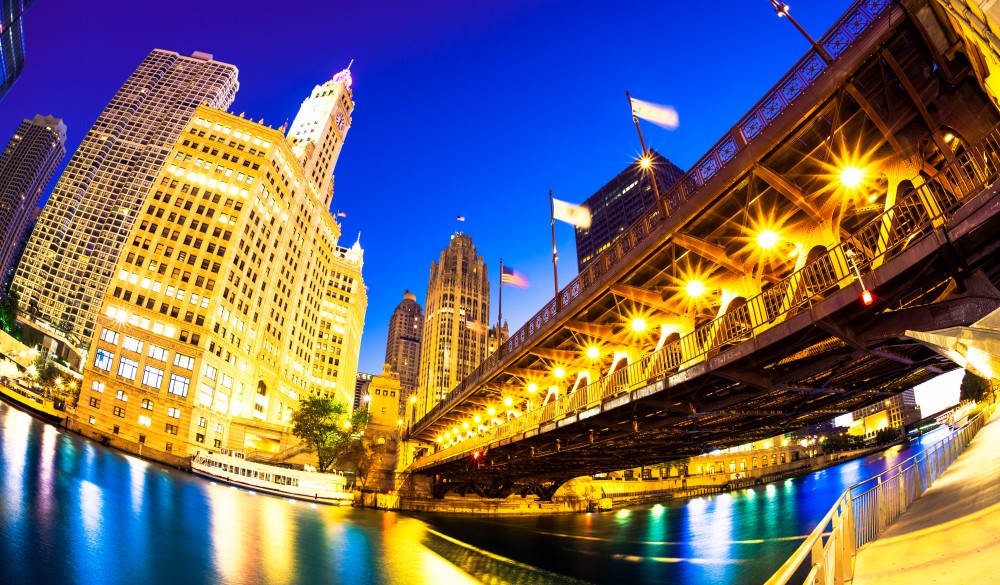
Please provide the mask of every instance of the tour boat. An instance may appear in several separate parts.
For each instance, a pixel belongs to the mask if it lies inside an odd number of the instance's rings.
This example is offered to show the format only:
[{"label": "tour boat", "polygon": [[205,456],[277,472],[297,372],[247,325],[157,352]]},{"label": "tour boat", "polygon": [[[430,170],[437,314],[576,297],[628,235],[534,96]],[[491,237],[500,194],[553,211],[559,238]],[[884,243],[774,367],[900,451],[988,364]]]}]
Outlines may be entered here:
[{"label": "tour boat", "polygon": [[335,505],[350,505],[353,501],[353,491],[348,490],[345,476],[339,472],[319,473],[314,467],[305,465],[303,470],[282,467],[246,460],[244,452],[223,448],[219,452],[201,451],[192,459],[191,466],[193,473],[254,491]]},{"label": "tour boat", "polygon": [[16,382],[10,385],[0,382],[0,396],[6,402],[28,413],[36,416],[48,422],[59,424],[67,415],[63,410],[57,409],[54,402]]}]

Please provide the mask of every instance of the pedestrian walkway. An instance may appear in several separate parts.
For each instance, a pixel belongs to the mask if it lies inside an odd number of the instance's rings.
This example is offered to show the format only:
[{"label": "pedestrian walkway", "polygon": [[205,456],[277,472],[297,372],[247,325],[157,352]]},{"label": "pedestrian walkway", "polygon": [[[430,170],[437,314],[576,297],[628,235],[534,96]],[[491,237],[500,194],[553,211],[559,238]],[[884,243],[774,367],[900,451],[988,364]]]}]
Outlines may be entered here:
[{"label": "pedestrian walkway", "polygon": [[994,417],[977,435],[965,450],[925,494],[917,500],[878,539],[864,547],[857,553],[853,585],[932,584],[968,584],[997,582],[1000,577],[1000,417]]}]

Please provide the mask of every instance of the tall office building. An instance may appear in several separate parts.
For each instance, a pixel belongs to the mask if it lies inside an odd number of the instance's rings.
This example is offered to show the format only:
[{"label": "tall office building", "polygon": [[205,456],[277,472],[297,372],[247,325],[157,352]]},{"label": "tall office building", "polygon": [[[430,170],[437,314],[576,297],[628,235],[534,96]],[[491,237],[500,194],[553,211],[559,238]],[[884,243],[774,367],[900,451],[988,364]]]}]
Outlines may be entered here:
[{"label": "tall office building", "polygon": [[404,398],[408,398],[419,385],[420,352],[423,328],[424,314],[413,293],[406,289],[403,299],[395,309],[389,323],[384,363],[390,366],[391,371],[398,374]]},{"label": "tall office building", "polygon": [[852,422],[849,428],[849,433],[859,435],[872,436],[879,430],[886,427],[896,429],[918,422],[921,418],[921,410],[915,399],[915,391],[911,388],[852,412]]},{"label": "tall office building", "polygon": [[[647,211],[657,206],[650,173],[633,163],[581,204],[590,210],[591,224],[589,228],[575,227],[578,270],[581,270]],[[682,170],[658,153],[651,150],[650,154],[659,192],[662,196],[683,174]]]},{"label": "tall office building", "polygon": [[316,345],[313,366],[313,395],[336,399],[346,404],[352,404],[355,393],[355,384],[367,304],[367,294],[362,277],[363,257],[359,233],[358,240],[351,248],[335,246],[329,268],[327,284],[320,314],[320,333]]},{"label": "tall office building", "polygon": [[25,46],[22,14],[32,5],[35,0],[0,0],[0,45],[0,101],[4,97],[23,70],[25,57]]},{"label": "tall office building", "polygon": [[477,252],[469,235],[457,233],[452,236],[449,245],[442,253],[438,262],[432,262],[427,292],[419,373],[419,384],[417,405],[417,418],[421,417],[446,395],[484,359],[488,350],[489,311],[490,289],[487,266]]},{"label": "tall office building", "polygon": [[55,186],[23,254],[13,281],[21,293],[22,310],[38,327],[63,336],[76,348],[87,349],[94,332],[97,312],[144,198],[149,191],[174,143],[199,103],[224,110],[230,106],[238,87],[236,66],[213,61],[211,55],[196,52],[190,57],[158,49],[148,55],[125,82],[84,137]]},{"label": "tall office building", "polygon": [[315,87],[311,95],[302,104],[289,130],[288,136],[293,145],[293,150],[303,169],[307,178],[312,184],[317,194],[323,198],[323,206],[328,207],[333,197],[333,170],[342,148],[346,134],[350,127],[354,104],[351,91],[352,79],[349,66],[324,84]]},{"label": "tall office building", "polygon": [[357,372],[354,390],[354,397],[352,405],[354,410],[361,408],[363,404],[363,396],[367,394],[367,390],[371,381],[375,374],[373,374],[362,372]]},{"label": "tall office building", "polygon": [[13,278],[13,274],[35,222],[38,201],[65,155],[66,126],[59,118],[37,115],[31,120],[24,119],[0,156],[0,297],[5,295]]},{"label": "tall office building", "polygon": [[350,403],[353,399],[357,360],[367,301],[362,275],[363,252],[358,241],[350,249],[337,246],[341,230],[294,153],[297,142],[271,127],[201,105],[175,144],[138,212],[99,315],[93,343],[94,352],[85,373],[76,421],[83,434],[113,436],[144,445],[144,454],[190,455],[200,448],[278,449],[298,401],[309,394],[328,396]]}]

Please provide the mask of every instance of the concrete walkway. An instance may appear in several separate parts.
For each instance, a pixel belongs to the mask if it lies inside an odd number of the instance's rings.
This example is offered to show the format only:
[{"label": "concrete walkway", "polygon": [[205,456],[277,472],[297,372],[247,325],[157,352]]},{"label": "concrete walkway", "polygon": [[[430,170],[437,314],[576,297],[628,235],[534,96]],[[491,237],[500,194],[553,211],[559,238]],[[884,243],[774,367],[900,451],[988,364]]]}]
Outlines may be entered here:
[{"label": "concrete walkway", "polygon": [[979,432],[968,447],[927,492],[920,498],[878,539],[864,547],[857,555],[853,585],[930,584],[968,584],[1000,582],[1000,415],[995,414],[993,419]]}]

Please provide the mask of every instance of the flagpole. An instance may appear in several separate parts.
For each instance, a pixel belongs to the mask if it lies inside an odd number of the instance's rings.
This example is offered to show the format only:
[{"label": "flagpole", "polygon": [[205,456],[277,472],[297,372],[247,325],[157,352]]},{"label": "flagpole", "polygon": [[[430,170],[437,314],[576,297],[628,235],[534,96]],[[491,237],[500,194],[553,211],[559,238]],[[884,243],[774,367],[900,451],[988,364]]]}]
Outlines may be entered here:
[{"label": "flagpole", "polygon": [[[498,337],[498,341],[499,342],[499,338],[500,330],[502,326],[502,296],[503,274],[503,263],[501,257],[500,262],[500,279],[499,288],[498,311],[498,322],[497,327]],[[498,343],[498,350],[502,345]]]},{"label": "flagpole", "polygon": [[555,233],[554,202],[551,188],[549,192],[552,245],[553,260],[554,280],[555,297],[557,312],[560,308],[559,303],[559,289],[558,280],[557,261],[558,257],[557,253]]},{"label": "flagpole", "polygon": [[637,130],[638,135],[642,149],[643,157],[649,164],[648,168],[652,182],[654,194],[662,212],[665,218],[668,213],[667,207],[665,201],[661,200],[660,196],[652,159],[649,156],[649,152],[646,146],[637,117],[635,114],[632,99],[629,90],[626,89],[625,92],[629,103],[633,121]]}]

